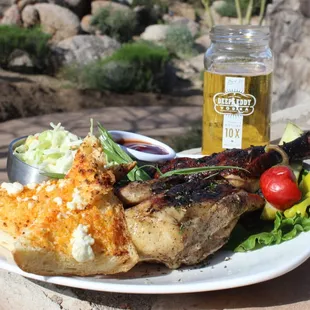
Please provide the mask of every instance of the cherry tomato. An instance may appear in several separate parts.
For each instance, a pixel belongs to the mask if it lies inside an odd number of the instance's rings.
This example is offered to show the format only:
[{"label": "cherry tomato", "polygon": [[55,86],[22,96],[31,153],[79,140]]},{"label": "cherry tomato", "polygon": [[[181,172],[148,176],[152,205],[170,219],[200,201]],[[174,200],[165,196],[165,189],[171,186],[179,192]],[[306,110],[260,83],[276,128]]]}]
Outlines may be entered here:
[{"label": "cherry tomato", "polygon": [[295,176],[292,170],[287,166],[283,166],[275,166],[269,169],[263,173],[260,179],[260,187],[264,196],[266,200],[276,208],[280,210],[285,210],[291,207],[301,199],[302,194],[298,187]]}]

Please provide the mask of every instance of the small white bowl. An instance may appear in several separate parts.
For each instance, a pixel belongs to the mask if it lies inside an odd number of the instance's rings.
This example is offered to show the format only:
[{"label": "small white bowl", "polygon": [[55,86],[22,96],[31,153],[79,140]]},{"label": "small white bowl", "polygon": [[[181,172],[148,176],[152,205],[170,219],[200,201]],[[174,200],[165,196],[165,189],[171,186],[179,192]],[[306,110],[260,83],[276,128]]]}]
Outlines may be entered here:
[{"label": "small white bowl", "polygon": [[113,138],[113,140],[117,143],[121,141],[127,141],[144,142],[144,143],[156,146],[162,149],[166,154],[155,154],[139,151],[125,146],[121,144],[119,144],[130,156],[139,161],[152,163],[159,162],[163,162],[175,158],[176,154],[172,148],[165,144],[155,139],[139,134],[131,132],[114,130],[109,131],[109,132]]}]

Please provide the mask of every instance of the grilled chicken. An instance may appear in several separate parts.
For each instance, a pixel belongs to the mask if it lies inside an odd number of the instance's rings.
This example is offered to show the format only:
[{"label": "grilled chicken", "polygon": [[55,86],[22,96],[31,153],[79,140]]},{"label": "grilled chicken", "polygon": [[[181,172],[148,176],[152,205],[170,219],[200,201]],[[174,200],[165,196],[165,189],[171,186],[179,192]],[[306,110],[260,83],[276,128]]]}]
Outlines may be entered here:
[{"label": "grilled chicken", "polygon": [[205,179],[193,174],[186,182],[172,187],[164,193],[155,195],[139,204],[126,210],[126,219],[132,240],[138,252],[140,261],[147,261],[163,263],[170,268],[177,268],[183,264],[192,265],[200,262],[223,246],[228,240],[232,230],[243,213],[264,207],[264,199],[259,196],[231,186],[225,179]]},{"label": "grilled chicken", "polygon": [[[227,169],[216,172],[229,181],[229,183],[238,188],[241,188],[253,193],[259,189],[259,178],[263,172],[275,165],[281,163],[283,159],[281,154],[276,149],[265,153],[265,147],[261,146],[257,146],[243,150],[235,149],[226,151],[197,159],[189,158],[178,158],[162,163],[159,167],[162,173],[178,169],[194,167],[215,166],[236,166],[244,169]],[[125,186],[117,189],[117,194],[126,206],[133,206],[154,195],[166,191],[174,185],[188,182],[188,176],[178,175],[169,177],[156,179],[144,182],[132,182]],[[282,146],[278,146],[287,154],[289,161],[304,160],[310,157],[310,132],[307,132],[299,138],[289,143],[286,143]],[[215,171],[211,171],[201,174],[205,177],[212,175]],[[155,178],[159,177],[158,173],[155,173]]]}]

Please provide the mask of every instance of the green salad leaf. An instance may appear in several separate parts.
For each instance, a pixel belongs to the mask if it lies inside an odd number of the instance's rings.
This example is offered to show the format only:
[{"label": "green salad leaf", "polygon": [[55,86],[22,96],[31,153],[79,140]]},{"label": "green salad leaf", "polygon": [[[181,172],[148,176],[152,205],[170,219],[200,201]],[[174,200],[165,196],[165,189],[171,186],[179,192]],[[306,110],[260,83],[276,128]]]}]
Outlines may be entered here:
[{"label": "green salad leaf", "polygon": [[[234,249],[235,252],[244,252],[258,249],[264,246],[279,244],[282,242],[290,240],[297,236],[299,233],[304,232],[310,231],[310,218],[302,215],[298,213],[292,218],[286,218],[281,212],[277,212],[275,221],[274,222],[274,228],[270,231],[265,231],[251,235]],[[246,234],[243,230],[243,236]]]}]

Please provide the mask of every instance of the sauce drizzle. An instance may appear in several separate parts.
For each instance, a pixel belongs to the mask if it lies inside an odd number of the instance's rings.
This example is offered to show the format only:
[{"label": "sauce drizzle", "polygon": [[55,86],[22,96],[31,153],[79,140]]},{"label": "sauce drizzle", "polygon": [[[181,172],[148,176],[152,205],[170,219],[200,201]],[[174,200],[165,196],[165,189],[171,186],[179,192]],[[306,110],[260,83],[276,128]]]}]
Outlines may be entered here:
[{"label": "sauce drizzle", "polygon": [[167,155],[168,153],[166,150],[161,147],[157,145],[151,144],[144,141],[132,140],[120,140],[116,142],[128,148],[138,151],[146,153],[154,154],[159,155]]}]

